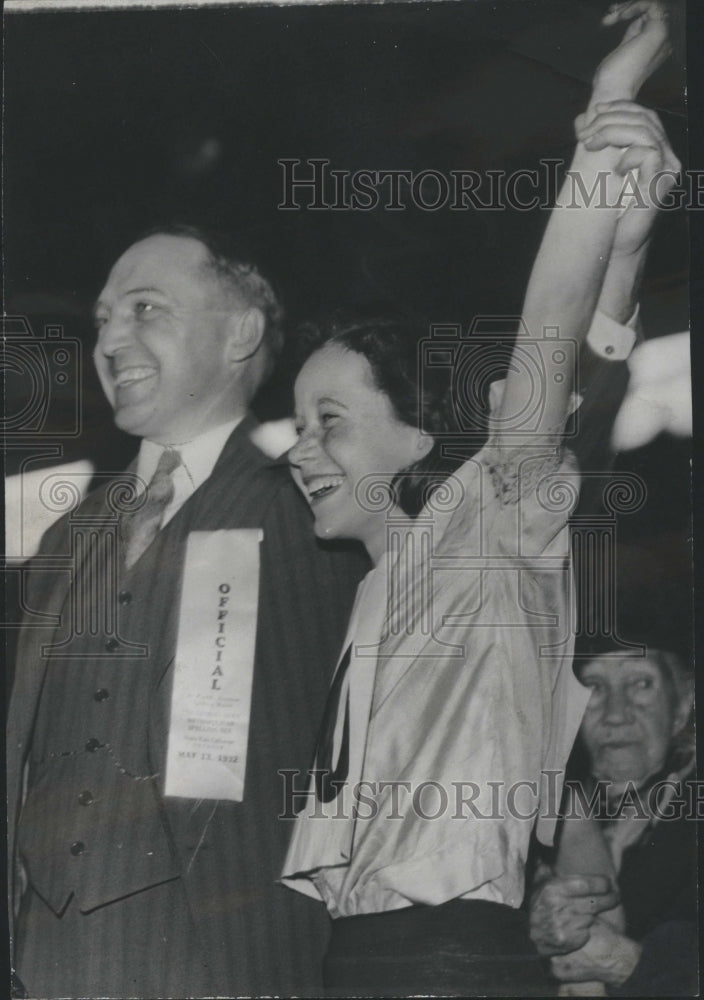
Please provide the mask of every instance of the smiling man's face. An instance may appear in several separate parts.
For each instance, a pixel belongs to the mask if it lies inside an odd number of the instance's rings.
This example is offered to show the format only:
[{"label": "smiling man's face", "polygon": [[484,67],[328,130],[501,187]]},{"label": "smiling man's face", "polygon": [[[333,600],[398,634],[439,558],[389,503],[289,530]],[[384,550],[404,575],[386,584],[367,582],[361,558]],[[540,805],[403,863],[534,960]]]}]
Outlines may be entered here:
[{"label": "smiling man's face", "polygon": [[98,334],[94,358],[101,384],[114,410],[116,425],[127,432],[164,444],[180,444],[238,415],[240,409],[228,356],[228,322],[234,309],[216,275],[207,268],[207,250],[198,240],[188,237],[156,234],[133,245],[116,261],[94,309]]},{"label": "smiling man's face", "polygon": [[685,723],[689,705],[678,701],[672,686],[665,677],[656,655],[652,654],[645,658],[604,656],[590,661],[580,670],[580,681],[593,690],[581,728],[581,736],[589,753],[592,776],[620,784],[629,780],[639,785],[660,770],[664,765],[672,738]]}]

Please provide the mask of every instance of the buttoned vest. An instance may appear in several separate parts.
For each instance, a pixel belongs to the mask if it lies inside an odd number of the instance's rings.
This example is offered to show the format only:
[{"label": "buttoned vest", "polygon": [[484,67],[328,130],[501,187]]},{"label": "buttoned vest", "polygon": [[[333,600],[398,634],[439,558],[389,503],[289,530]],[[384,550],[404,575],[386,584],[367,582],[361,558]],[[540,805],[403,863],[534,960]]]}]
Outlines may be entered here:
[{"label": "buttoned vest", "polygon": [[134,566],[115,576],[115,586],[104,585],[116,557],[115,532],[103,531],[86,546],[64,606],[62,633],[54,635],[34,728],[26,797],[18,829],[18,848],[32,885],[58,914],[73,894],[83,912],[182,874],[185,850],[199,838],[199,826],[212,811],[205,803],[170,799],[169,814],[162,796],[170,698],[185,536],[194,519],[194,498],[190,499],[158,535]]}]

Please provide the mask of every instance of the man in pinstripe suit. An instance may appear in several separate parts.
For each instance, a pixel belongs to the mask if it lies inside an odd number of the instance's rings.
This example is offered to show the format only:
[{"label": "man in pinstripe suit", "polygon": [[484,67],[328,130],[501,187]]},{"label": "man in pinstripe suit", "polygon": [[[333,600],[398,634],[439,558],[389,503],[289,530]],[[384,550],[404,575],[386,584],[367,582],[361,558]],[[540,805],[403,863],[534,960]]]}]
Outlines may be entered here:
[{"label": "man in pinstripe suit", "polygon": [[[257,426],[247,412],[250,400],[268,374],[281,342],[280,311],[269,284],[254,270],[224,255],[200,233],[186,229],[156,232],[131,246],[114,266],[96,305],[96,367],[120,428],[143,439],[134,470],[141,482],[165,483],[153,530],[142,523],[138,548],[114,556],[118,520],[109,490],[100,489],[47,531],[27,588],[26,609],[50,616],[51,628],[22,628],[8,728],[9,832],[15,880],[14,969],[31,997],[166,997],[315,994],[326,935],[326,919],[313,903],[276,885],[289,833],[280,769],[307,769],[332,669],[364,562],[358,553],[326,550],[314,540],[307,509],[282,464],[269,461],[253,442]],[[256,644],[244,794],[241,802],[164,795],[164,775],[185,542],[191,532],[236,528],[262,529]],[[114,564],[116,587],[102,611],[100,592],[91,584]],[[168,452],[178,457],[166,473],[162,458]]]}]

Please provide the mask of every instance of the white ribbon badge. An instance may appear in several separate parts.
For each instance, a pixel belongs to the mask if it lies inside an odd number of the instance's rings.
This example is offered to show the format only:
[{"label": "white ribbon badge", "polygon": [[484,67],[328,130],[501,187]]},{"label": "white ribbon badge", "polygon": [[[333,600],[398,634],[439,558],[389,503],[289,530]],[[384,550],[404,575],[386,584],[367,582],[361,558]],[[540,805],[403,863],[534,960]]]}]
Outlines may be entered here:
[{"label": "white ribbon badge", "polygon": [[165,795],[202,799],[243,800],[258,607],[261,529],[233,529],[190,533],[187,544],[172,694],[165,785]]}]

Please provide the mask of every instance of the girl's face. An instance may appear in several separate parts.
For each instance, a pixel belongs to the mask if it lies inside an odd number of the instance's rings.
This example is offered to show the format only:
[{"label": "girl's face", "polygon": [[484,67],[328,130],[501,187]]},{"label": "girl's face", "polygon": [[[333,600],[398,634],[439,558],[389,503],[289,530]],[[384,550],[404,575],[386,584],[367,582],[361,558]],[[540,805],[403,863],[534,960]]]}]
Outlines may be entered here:
[{"label": "girl's face", "polygon": [[378,504],[382,509],[374,509],[375,490],[365,488],[371,480],[361,481],[372,475],[374,482],[390,484],[396,474],[419,459],[432,448],[432,439],[397,418],[389,398],[375,386],[371,367],[365,356],[330,343],[310,357],[299,374],[295,386],[296,424],[299,440],[289,454],[294,478],[314,512],[316,534],[323,538],[345,537],[361,541],[375,562],[386,551],[386,523],[388,504]]}]

